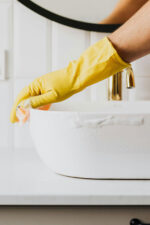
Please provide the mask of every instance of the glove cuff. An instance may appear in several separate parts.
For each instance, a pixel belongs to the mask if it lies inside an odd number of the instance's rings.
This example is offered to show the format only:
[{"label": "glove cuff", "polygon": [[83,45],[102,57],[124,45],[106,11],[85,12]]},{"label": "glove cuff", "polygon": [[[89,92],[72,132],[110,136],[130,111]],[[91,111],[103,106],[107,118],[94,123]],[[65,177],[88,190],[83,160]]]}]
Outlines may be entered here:
[{"label": "glove cuff", "polygon": [[113,49],[116,59],[116,60],[120,65],[121,67],[126,68],[131,66],[131,64],[127,62],[124,61],[118,53],[117,51],[111,42],[108,37],[104,37],[103,41],[104,39],[105,43],[106,41],[107,43],[110,47],[111,48]]}]

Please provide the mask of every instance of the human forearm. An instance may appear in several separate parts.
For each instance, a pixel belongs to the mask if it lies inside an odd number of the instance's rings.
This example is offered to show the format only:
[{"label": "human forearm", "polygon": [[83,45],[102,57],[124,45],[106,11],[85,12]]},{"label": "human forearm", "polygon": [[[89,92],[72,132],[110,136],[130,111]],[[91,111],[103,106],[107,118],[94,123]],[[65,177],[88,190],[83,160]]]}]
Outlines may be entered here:
[{"label": "human forearm", "polygon": [[108,36],[108,37],[121,57],[127,62],[131,62],[141,57],[150,53],[150,1],[148,1],[135,15],[130,18],[127,22],[114,32]]},{"label": "human forearm", "polygon": [[148,0],[120,0],[110,15],[104,19],[99,23],[104,24],[109,24],[107,23],[116,24],[122,24],[127,21],[130,17],[140,9]]}]

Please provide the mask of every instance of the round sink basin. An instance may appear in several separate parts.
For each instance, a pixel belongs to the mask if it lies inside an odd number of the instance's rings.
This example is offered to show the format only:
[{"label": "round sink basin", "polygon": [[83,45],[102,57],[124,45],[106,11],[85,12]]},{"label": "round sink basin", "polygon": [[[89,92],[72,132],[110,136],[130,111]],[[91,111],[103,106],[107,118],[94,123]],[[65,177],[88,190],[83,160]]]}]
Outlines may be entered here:
[{"label": "round sink basin", "polygon": [[118,102],[114,103],[110,102],[104,105],[100,105],[92,103],[74,104],[62,102],[60,103],[53,104],[50,111],[43,111],[35,109],[31,109],[30,116],[30,131],[36,148],[40,157],[47,166],[57,173],[68,176],[84,178],[101,179],[150,179],[150,140],[149,136],[150,130],[150,102],[130,102],[132,103]]}]

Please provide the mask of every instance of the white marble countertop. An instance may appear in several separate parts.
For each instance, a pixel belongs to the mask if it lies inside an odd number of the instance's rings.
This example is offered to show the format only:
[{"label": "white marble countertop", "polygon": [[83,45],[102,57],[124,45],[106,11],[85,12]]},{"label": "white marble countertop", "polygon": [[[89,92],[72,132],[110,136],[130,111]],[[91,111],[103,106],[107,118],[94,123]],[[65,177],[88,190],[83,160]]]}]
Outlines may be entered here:
[{"label": "white marble countertop", "polygon": [[150,181],[142,180],[138,181],[134,180],[92,180],[72,178],[61,176],[54,173],[49,170],[40,160],[34,150],[24,150],[20,149],[13,152],[5,150],[6,151],[0,150],[0,205],[150,205]]}]

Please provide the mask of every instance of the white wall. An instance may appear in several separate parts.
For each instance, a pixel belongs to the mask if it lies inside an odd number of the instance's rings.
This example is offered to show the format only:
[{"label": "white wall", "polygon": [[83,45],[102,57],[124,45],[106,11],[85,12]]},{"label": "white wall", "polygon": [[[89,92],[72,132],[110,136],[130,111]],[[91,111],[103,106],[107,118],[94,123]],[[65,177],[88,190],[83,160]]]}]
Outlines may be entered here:
[{"label": "white wall", "polygon": [[[0,0],[0,56],[4,49],[7,50],[6,65],[6,72],[7,78],[4,82],[0,80],[0,100],[1,104],[0,117],[0,149],[8,147],[12,149],[23,147],[23,148],[32,147],[32,143],[27,126],[21,127],[17,125],[11,125],[9,121],[10,108],[18,92],[27,84],[36,77],[53,70],[66,66],[69,61],[78,57],[82,51],[88,47],[91,44],[103,37],[105,34],[92,33],[69,28],[47,20],[29,10],[15,0]],[[133,65],[134,67],[136,78],[136,89],[129,92],[128,96],[129,100],[150,100],[150,55],[139,60]],[[106,81],[99,83],[72,97],[69,101],[96,101],[101,102],[106,101]],[[2,65],[0,61],[0,71]]]}]

